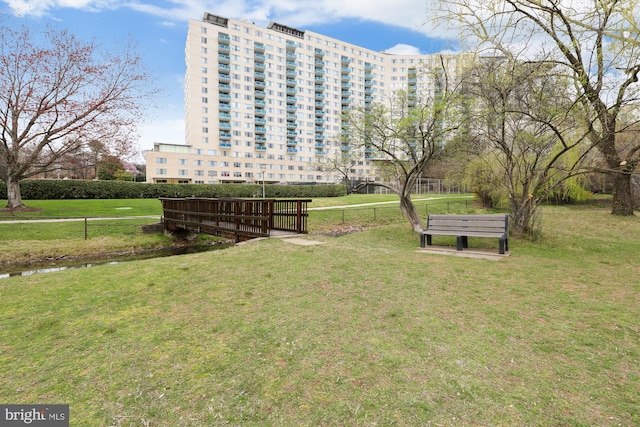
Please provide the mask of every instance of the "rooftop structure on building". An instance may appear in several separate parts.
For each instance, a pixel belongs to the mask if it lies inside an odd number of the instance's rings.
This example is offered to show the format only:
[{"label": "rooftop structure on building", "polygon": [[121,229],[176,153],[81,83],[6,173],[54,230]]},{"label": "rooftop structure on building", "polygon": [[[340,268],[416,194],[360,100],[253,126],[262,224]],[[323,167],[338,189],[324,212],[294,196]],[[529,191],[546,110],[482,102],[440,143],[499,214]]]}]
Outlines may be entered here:
[{"label": "rooftop structure on building", "polygon": [[[378,102],[388,102],[395,92],[401,89],[408,92],[410,101],[425,94],[433,94],[439,89],[422,69],[440,68],[444,59],[448,66],[456,63],[459,55],[397,55],[374,51],[323,35],[272,22],[265,28],[248,22],[205,13],[202,20],[190,20],[186,43],[185,114],[185,140],[183,144],[156,143],[153,150],[146,153],[148,181],[184,183],[270,183],[289,184],[312,183],[337,183],[343,178],[338,172],[320,171],[318,165],[329,156],[339,156],[352,149],[342,136],[349,134],[349,126],[342,113],[356,107],[366,109]],[[365,151],[352,172],[357,179],[372,180],[377,179],[374,155]]]}]

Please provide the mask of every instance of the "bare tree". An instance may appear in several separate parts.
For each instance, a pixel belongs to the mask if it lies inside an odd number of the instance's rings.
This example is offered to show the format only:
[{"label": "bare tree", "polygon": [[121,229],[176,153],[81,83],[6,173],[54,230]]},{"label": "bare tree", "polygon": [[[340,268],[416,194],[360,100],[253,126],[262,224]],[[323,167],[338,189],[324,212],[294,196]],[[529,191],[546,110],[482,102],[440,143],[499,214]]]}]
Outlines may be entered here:
[{"label": "bare tree", "polygon": [[131,43],[111,52],[102,51],[95,43],[81,41],[67,31],[48,28],[43,33],[36,33],[25,27],[17,29],[5,26],[0,28],[0,141],[0,178],[6,182],[8,194],[8,209],[19,209],[23,206],[19,184],[20,180],[47,171],[58,159],[75,152],[89,141],[99,141],[115,155],[126,157],[132,150],[136,124],[141,118],[141,107],[155,91],[149,84],[149,78]]},{"label": "bare tree", "polygon": [[351,194],[354,190],[353,185],[353,176],[355,173],[355,168],[361,160],[364,153],[357,147],[350,147],[347,135],[345,134],[338,142],[339,147],[335,150],[327,155],[322,157],[317,164],[318,171],[331,172],[335,172],[340,175],[346,186],[347,194]]},{"label": "bare tree", "polygon": [[479,51],[493,55],[511,55],[523,62],[549,63],[549,70],[561,70],[573,83],[573,105],[577,117],[583,118],[591,147],[601,153],[607,166],[600,171],[609,174],[613,182],[612,213],[616,215],[633,215],[633,203],[630,179],[640,163],[640,143],[629,150],[623,151],[620,146],[619,135],[624,130],[619,121],[620,114],[638,107],[638,79],[640,71],[640,30],[638,18],[639,0],[595,0],[580,2],[571,2],[567,0],[448,0],[440,2],[440,18],[459,31],[462,39],[475,43]]},{"label": "bare tree", "polygon": [[398,195],[402,212],[410,223],[414,231],[423,231],[422,219],[411,199],[411,191],[431,160],[441,149],[447,138],[451,137],[460,126],[457,102],[459,98],[454,85],[450,85],[444,62],[442,60],[438,72],[430,75],[435,89],[432,94],[412,99],[406,91],[396,92],[388,107],[379,103],[352,111],[349,120],[352,130],[351,144],[361,147],[367,156],[373,160],[384,176],[382,181],[369,184],[386,188]]},{"label": "bare tree", "polygon": [[484,58],[470,70],[466,79],[465,93],[469,94],[472,107],[469,111],[473,125],[469,132],[468,152],[474,153],[477,160],[469,164],[468,170],[474,174],[475,186],[483,187],[492,201],[503,199],[510,211],[512,230],[522,233],[531,233],[535,225],[535,215],[539,202],[576,175],[587,151],[583,142],[586,135],[578,132],[579,127],[574,118],[566,115],[571,110],[564,95],[569,88],[567,81],[550,73],[546,64],[532,63],[522,63],[506,57],[496,58]]}]

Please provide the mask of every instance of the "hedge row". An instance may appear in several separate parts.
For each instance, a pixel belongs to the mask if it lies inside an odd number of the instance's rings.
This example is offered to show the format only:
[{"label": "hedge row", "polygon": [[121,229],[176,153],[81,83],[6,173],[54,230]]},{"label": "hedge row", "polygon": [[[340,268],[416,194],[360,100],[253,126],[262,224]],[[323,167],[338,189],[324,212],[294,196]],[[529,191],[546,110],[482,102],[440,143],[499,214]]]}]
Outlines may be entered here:
[{"label": "hedge row", "polygon": [[[23,200],[72,199],[120,199],[174,197],[205,197],[214,198],[223,197],[246,198],[262,197],[262,186],[258,184],[157,184],[114,181],[51,180],[22,180],[20,186]],[[265,194],[266,198],[302,198],[325,197],[338,197],[346,194],[346,187],[342,185],[265,185]],[[5,182],[0,181],[0,199],[7,199],[7,192]]]}]

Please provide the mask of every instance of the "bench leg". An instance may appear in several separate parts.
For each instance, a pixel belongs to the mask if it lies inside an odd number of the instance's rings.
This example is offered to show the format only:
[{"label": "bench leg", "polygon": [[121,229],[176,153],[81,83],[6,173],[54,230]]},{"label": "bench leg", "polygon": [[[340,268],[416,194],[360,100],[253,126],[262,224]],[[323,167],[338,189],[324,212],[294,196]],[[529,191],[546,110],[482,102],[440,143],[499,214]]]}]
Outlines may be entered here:
[{"label": "bench leg", "polygon": [[499,239],[499,254],[505,254],[505,250],[507,246],[507,244],[506,239]]},{"label": "bench leg", "polygon": [[466,236],[461,236],[462,238],[462,242],[463,248],[468,248],[468,237]]},{"label": "bench leg", "polygon": [[457,249],[458,251],[462,251],[463,249],[463,236],[458,236],[456,237],[457,245]]},{"label": "bench leg", "polygon": [[427,240],[427,244],[428,246],[432,245],[432,236],[430,235],[426,235]]},{"label": "bench leg", "polygon": [[420,247],[423,248],[425,247],[425,234],[423,233],[421,233],[420,238]]}]

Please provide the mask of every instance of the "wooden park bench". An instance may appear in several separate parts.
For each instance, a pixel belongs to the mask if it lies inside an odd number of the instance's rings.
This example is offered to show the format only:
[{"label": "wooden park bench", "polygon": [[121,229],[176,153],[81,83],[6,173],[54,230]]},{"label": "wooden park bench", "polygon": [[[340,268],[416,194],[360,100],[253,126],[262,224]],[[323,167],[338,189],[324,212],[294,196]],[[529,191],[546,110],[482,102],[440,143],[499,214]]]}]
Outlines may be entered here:
[{"label": "wooden park bench", "polygon": [[495,215],[452,215],[434,214],[428,216],[427,228],[421,233],[420,242],[421,248],[432,244],[432,236],[437,235],[456,236],[457,240],[457,250],[461,252],[464,248],[468,248],[468,237],[476,237],[499,238],[499,254],[504,254],[508,249],[508,215],[499,214]]}]

